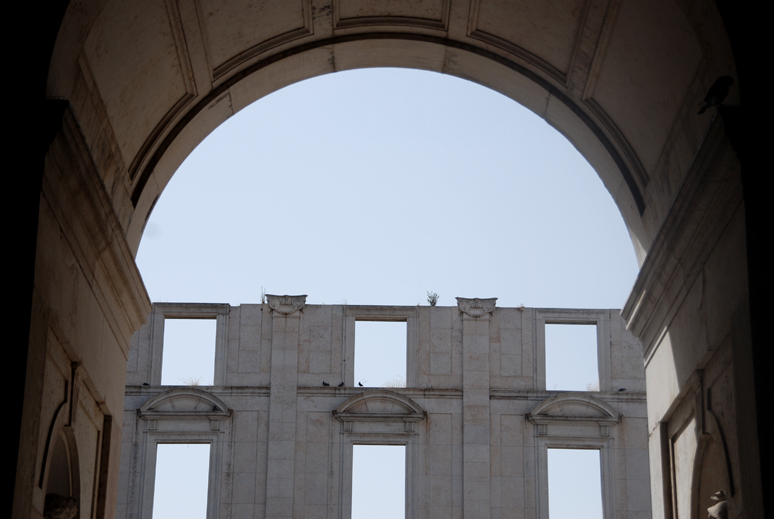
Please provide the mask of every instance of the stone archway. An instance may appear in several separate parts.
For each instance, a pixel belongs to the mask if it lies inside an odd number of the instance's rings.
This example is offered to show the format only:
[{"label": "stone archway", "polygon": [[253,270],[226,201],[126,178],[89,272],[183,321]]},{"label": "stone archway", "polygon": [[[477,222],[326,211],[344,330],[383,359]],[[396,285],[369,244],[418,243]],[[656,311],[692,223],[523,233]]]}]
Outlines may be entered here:
[{"label": "stone archway", "polygon": [[[252,101],[290,83],[324,73],[369,66],[405,66],[458,75],[498,90],[538,113],[568,137],[596,169],[621,210],[643,267],[623,315],[643,342],[651,396],[651,430],[670,422],[674,409],[703,387],[692,383],[696,369],[718,370],[716,380],[732,380],[734,398],[754,399],[751,370],[744,211],[739,159],[724,132],[725,117],[698,116],[695,109],[716,77],[736,74],[732,50],[715,4],[707,0],[690,7],[678,2],[569,1],[560,4],[482,0],[384,4],[343,0],[264,3],[254,8],[235,2],[157,0],[142,5],[113,1],[91,5],[71,4],[62,22],[47,78],[47,97],[68,100],[60,128],[48,151],[41,190],[34,283],[28,373],[44,372],[46,352],[55,347],[83,365],[84,386],[109,417],[121,415],[121,389],[131,334],[140,327],[151,307],[133,260],[146,219],[169,178],[191,149],[221,122]],[[736,507],[760,506],[755,416],[737,414],[732,403],[724,426],[740,432],[736,462],[752,489]],[[37,465],[20,459],[14,508],[22,517],[43,509],[32,488]],[[35,377],[27,376],[21,429],[32,431],[49,404]],[[117,434],[104,442],[106,486],[117,469]],[[20,439],[20,452],[37,452],[36,433]],[[651,435],[651,449],[662,450],[668,431]],[[654,502],[654,511],[669,508],[667,491]],[[721,370],[718,363],[729,355],[736,360]],[[733,89],[727,102],[739,104],[738,91]]]}]

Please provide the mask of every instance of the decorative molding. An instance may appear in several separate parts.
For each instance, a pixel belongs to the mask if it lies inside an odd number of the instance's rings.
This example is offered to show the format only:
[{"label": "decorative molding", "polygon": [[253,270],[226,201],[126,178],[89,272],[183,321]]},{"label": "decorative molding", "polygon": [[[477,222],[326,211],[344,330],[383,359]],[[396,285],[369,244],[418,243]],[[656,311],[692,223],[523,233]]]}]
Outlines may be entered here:
[{"label": "decorative molding", "polygon": [[218,398],[204,391],[190,387],[183,387],[168,390],[153,397],[143,404],[137,411],[139,417],[145,420],[157,420],[161,418],[181,418],[188,419],[196,417],[206,418],[211,421],[221,421],[231,416],[231,411],[226,404]]},{"label": "decorative molding", "polygon": [[406,519],[417,518],[417,484],[416,477],[419,473],[417,448],[420,438],[417,424],[426,418],[426,413],[416,402],[402,394],[390,390],[378,389],[363,392],[351,397],[341,404],[332,413],[334,418],[340,422],[338,451],[339,455],[338,465],[339,469],[338,486],[339,508],[337,517],[351,517],[353,449],[354,444],[365,445],[405,445],[406,473],[405,489]]},{"label": "decorative molding", "polygon": [[[596,85],[612,34],[621,0],[609,0],[601,24],[597,32],[594,51],[586,72],[581,101],[600,122],[623,155],[627,164],[626,168],[630,173],[629,179],[636,182],[637,191],[646,187],[649,181],[649,176],[638,156],[621,130],[605,110],[593,97]],[[619,155],[619,160],[623,159]]]},{"label": "decorative molding", "polygon": [[131,203],[136,207],[156,165],[175,139],[196,116],[205,110],[217,99],[245,77],[291,56],[328,46],[358,41],[373,40],[421,41],[464,51],[493,61],[524,76],[554,97],[563,104],[590,130],[603,146],[618,168],[633,198],[640,216],[646,208],[642,193],[626,163],[608,136],[594,119],[562,90],[532,70],[512,60],[483,48],[452,39],[426,34],[414,34],[394,32],[375,32],[340,35],[307,42],[265,58],[250,65],[220,82],[179,120],[156,149],[131,191]]},{"label": "decorative molding", "polygon": [[[314,29],[312,15],[312,4],[311,0],[302,0],[301,3],[303,14],[303,26],[298,28],[287,31],[263,41],[241,52],[215,67],[212,72],[213,77],[216,81],[221,78],[242,64],[254,58],[267,51],[284,44],[298,39],[314,35]],[[208,60],[211,61],[209,57],[208,52]]]},{"label": "decorative molding", "polygon": [[[542,401],[551,396],[556,396],[556,391],[543,391],[511,389],[490,389],[490,400],[508,400],[535,401]],[[632,403],[646,403],[646,392],[625,391],[625,392],[609,394],[596,392],[592,393],[595,399],[605,402],[619,402],[627,404]]]},{"label": "decorative molding", "polygon": [[184,84],[185,92],[165,114],[146,138],[128,168],[129,181],[134,183],[138,173],[151,154],[151,150],[160,139],[162,135],[172,123],[198,95],[193,73],[193,67],[191,63],[183,27],[176,0],[165,0],[171,32],[174,40],[180,67],[180,73]]},{"label": "decorative molding", "polygon": [[[207,394],[222,397],[270,397],[270,387],[266,386],[230,386],[224,387],[207,387]],[[126,396],[143,396],[156,395],[168,391],[169,386],[153,386],[127,385],[125,393]]]},{"label": "decorative molding", "polygon": [[268,304],[272,311],[282,315],[289,315],[299,311],[303,314],[303,309],[306,301],[307,295],[298,295],[294,296],[288,295],[281,295],[283,296],[266,294],[266,297]]},{"label": "decorative molding", "polygon": [[231,436],[233,413],[223,401],[208,392],[191,387],[176,387],[155,395],[136,410],[136,416],[144,422],[144,435],[132,435],[131,448],[134,455],[131,460],[129,481],[137,496],[131,504],[130,515],[139,519],[152,518],[153,500],[156,473],[157,447],[159,443],[205,443],[210,445],[210,459],[207,492],[207,517],[218,517],[222,485],[224,461],[233,459],[233,440]]},{"label": "decorative molding", "polygon": [[[92,291],[101,311],[124,355],[128,355],[131,335],[144,324],[151,309],[151,303],[109,195],[92,159],[89,148],[72,111],[69,107],[64,113],[60,133],[51,145],[46,158],[46,167],[41,188],[42,196],[49,205],[68,245]],[[106,279],[104,272],[112,273]]]},{"label": "decorative molding", "polygon": [[601,24],[595,39],[593,53],[583,91],[582,98],[590,98],[592,97],[605,55],[611,39],[620,4],[622,0],[607,0],[607,3]]},{"label": "decorative molding", "polygon": [[626,160],[638,183],[638,187],[645,189],[649,181],[649,176],[636,153],[627,139],[613,120],[596,100],[590,97],[585,97],[581,100],[597,118],[610,135],[621,151]]},{"label": "decorative molding", "polygon": [[[107,150],[98,155],[94,145],[89,147],[94,155],[91,159],[95,166],[98,171],[99,157],[107,154],[115,163],[115,176],[123,179],[122,183],[127,190],[131,190],[131,180],[112,124],[104,100],[101,95],[91,66],[85,54],[81,53],[78,57],[78,65],[83,86],[88,92],[87,100],[91,107],[97,114],[102,133],[100,137],[103,141],[102,146]],[[82,109],[77,100],[73,100],[74,106],[70,106],[71,111],[81,113]]]},{"label": "decorative molding", "polygon": [[[444,389],[438,388],[423,389],[419,388],[401,388],[401,394],[409,397],[418,398],[449,399],[461,400],[463,396],[463,390],[459,388],[448,388]],[[331,396],[331,389],[336,391],[335,395],[344,396],[354,396],[362,393],[362,388],[355,387],[331,388],[327,388],[318,386],[310,387],[304,387],[302,386],[297,389],[298,396],[322,396],[327,398]]]},{"label": "decorative molding", "polygon": [[733,498],[736,492],[733,475],[733,467],[730,456],[725,434],[722,426],[721,421],[715,413],[712,407],[712,387],[706,389],[706,409],[712,417],[714,422],[715,428],[719,437],[726,466],[726,472],[729,485],[730,494]]},{"label": "decorative molding", "polygon": [[477,298],[465,298],[457,297],[458,307],[462,313],[472,318],[480,318],[492,314],[495,308],[496,300],[499,298],[489,298],[485,299]]},{"label": "decorative molding", "polygon": [[377,390],[369,390],[358,394],[348,399],[332,412],[335,419],[343,423],[352,422],[393,422],[414,423],[424,420],[426,416],[425,411],[412,399],[393,391],[379,389]]},{"label": "decorative molding", "polygon": [[533,53],[514,43],[482,30],[478,29],[478,19],[480,7],[480,0],[472,0],[470,8],[467,35],[469,37],[494,46],[507,52],[548,75],[550,77],[564,86],[567,81],[567,74]]},{"label": "decorative molding", "polygon": [[567,81],[568,93],[575,99],[581,99],[588,83],[594,58],[601,39],[604,26],[610,6],[611,0],[588,0],[584,7],[577,39],[573,51],[573,55],[569,69]]},{"label": "decorative molding", "polygon": [[530,422],[538,426],[559,423],[576,423],[580,424],[595,423],[600,426],[600,436],[609,436],[609,428],[619,423],[621,416],[617,411],[608,404],[590,395],[581,393],[569,393],[550,397],[539,404],[525,416]]},{"label": "decorative molding", "polygon": [[53,414],[48,430],[43,452],[39,474],[38,487],[42,490],[47,475],[47,471],[49,464],[49,452],[51,448],[55,437],[67,423],[67,413],[62,411],[69,402],[72,407],[71,394],[69,389],[70,381],[64,380],[64,395],[62,400],[57,407]]},{"label": "decorative molding", "polygon": [[[716,115],[709,127],[702,142],[647,255],[621,314],[627,322],[627,329],[642,341],[646,364],[668,330],[668,326],[703,267],[705,262],[734,213],[743,200],[741,181],[734,165],[738,159],[724,133],[723,119]],[[703,244],[699,248],[692,244]]]},{"label": "decorative molding", "polygon": [[569,392],[550,397],[537,405],[525,418],[534,425],[534,451],[537,464],[537,483],[535,487],[535,496],[537,507],[536,518],[541,519],[549,519],[548,508],[548,450],[552,448],[569,449],[589,449],[600,450],[601,485],[603,508],[605,517],[613,517],[612,511],[616,510],[615,460],[617,456],[616,442],[613,432],[614,428],[620,421],[622,417],[618,412],[606,403],[587,394]]},{"label": "decorative molding", "polygon": [[481,0],[472,0],[469,13],[467,36],[499,48],[519,58],[528,64],[543,72],[550,77],[563,85],[568,85],[568,74],[572,70],[581,40],[580,36],[584,29],[584,24],[591,0],[587,0],[583,8],[583,13],[577,31],[577,36],[573,45],[568,71],[562,71],[547,61],[522,47],[510,41],[480,29],[478,25],[479,12],[481,7]]},{"label": "decorative molding", "polygon": [[425,18],[420,17],[379,15],[375,16],[362,16],[341,18],[340,15],[341,10],[340,5],[341,0],[332,0],[333,14],[333,30],[354,27],[381,26],[409,26],[435,30],[448,31],[450,4],[450,0],[442,0],[441,15],[441,19]]}]

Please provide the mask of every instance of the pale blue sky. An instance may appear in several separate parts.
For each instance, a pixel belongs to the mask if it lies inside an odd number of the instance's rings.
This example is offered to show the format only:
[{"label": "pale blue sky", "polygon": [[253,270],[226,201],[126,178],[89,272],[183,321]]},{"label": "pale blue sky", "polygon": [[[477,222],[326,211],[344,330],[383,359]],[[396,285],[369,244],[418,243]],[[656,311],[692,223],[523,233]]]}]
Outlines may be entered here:
[{"label": "pale blue sky", "polygon": [[[637,274],[636,258],[620,213],[594,171],[567,140],[536,115],[506,97],[471,82],[440,74],[402,69],[370,69],[333,74],[301,82],[267,96],[232,117],[196,148],[172,179],[152,212],[136,259],[152,301],[260,303],[261,287],[274,294],[308,294],[308,304],[426,305],[426,291],[439,292],[441,306],[456,305],[455,297],[498,297],[498,306],[569,308],[621,308]],[[381,384],[383,375],[374,373],[372,383]]]},{"label": "pale blue sky", "polygon": [[427,289],[440,293],[439,305],[456,305],[454,297],[498,297],[499,306],[620,308],[623,304],[638,268],[622,217],[595,172],[564,137],[527,109],[496,92],[464,80],[433,73],[401,69],[369,69],[328,75],[292,85],[256,102],[224,123],[189,156],[159,199],[148,224],[136,259],[153,301],[259,302],[262,285],[272,294],[309,294],[308,303],[424,304]]}]

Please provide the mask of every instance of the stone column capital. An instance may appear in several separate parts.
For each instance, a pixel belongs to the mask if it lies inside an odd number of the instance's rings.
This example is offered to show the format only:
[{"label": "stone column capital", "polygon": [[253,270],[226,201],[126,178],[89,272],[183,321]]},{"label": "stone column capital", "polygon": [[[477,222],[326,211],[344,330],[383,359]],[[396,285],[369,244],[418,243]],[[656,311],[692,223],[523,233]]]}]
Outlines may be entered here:
[{"label": "stone column capital", "polygon": [[478,298],[465,298],[457,297],[458,307],[463,314],[471,318],[476,318],[487,317],[492,314],[495,308],[497,298],[488,298],[484,299]]},{"label": "stone column capital", "polygon": [[302,312],[305,305],[307,295],[274,295],[266,294],[266,301],[273,313],[277,313],[281,315],[290,315],[298,312]]}]

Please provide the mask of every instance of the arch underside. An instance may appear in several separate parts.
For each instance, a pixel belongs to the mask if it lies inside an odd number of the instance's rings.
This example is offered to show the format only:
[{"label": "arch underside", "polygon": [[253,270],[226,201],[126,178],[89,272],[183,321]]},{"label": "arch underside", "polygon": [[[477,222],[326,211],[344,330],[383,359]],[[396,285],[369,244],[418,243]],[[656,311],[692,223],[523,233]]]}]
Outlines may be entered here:
[{"label": "arch underside", "polygon": [[77,118],[96,110],[98,125],[80,124],[86,141],[91,143],[97,167],[111,195],[132,251],[136,252],[144,226],[158,196],[185,157],[222,122],[252,102],[287,85],[322,74],[365,67],[407,67],[449,74],[492,88],[529,108],[566,136],[594,167],[619,207],[641,262],[663,218],[664,206],[676,187],[669,163],[693,154],[710,118],[699,119],[693,112],[716,75],[734,73],[727,42],[708,44],[697,31],[721,24],[715,11],[686,13],[669,0],[661,0],[659,4],[600,0],[570,0],[557,4],[477,0],[470,3],[450,0],[403,4],[337,0],[322,6],[307,0],[295,3],[267,2],[251,7],[240,2],[155,0],[142,7],[109,1],[97,12],[69,11],[64,24],[80,22],[91,27],[77,36],[65,32],[60,38],[82,47],[76,63],[58,57],[68,47],[59,44],[53,56],[48,95],[69,99]]}]

